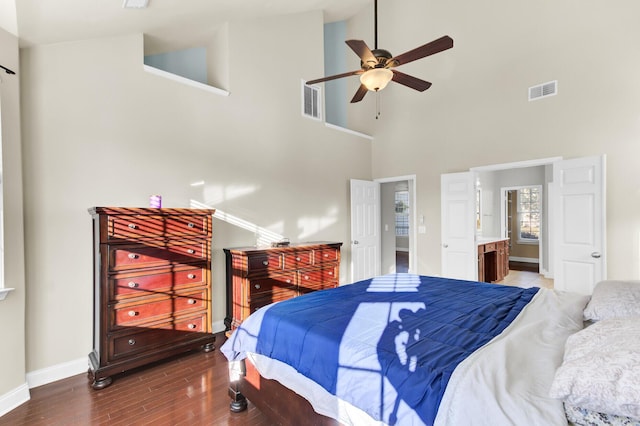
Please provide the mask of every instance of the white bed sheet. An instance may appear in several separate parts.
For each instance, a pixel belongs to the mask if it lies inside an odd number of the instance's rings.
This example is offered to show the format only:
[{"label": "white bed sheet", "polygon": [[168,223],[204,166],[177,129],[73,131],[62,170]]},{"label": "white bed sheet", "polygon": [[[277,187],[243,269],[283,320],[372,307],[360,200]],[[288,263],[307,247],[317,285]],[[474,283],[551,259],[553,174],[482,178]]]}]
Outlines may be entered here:
[{"label": "white bed sheet", "polygon": [[[559,425],[567,424],[562,402],[547,396],[556,370],[561,363],[567,337],[583,328],[582,315],[588,296],[541,289],[527,306],[507,329],[460,364],[453,373],[440,405],[434,425],[441,426],[468,425],[520,425],[524,424]],[[334,418],[346,425],[384,425],[361,410],[329,393],[316,383],[298,373],[290,366],[252,352],[249,357],[263,377],[276,380],[308,400],[318,413]],[[415,415],[410,424],[417,425],[424,424]],[[400,410],[409,409],[405,404]]]}]

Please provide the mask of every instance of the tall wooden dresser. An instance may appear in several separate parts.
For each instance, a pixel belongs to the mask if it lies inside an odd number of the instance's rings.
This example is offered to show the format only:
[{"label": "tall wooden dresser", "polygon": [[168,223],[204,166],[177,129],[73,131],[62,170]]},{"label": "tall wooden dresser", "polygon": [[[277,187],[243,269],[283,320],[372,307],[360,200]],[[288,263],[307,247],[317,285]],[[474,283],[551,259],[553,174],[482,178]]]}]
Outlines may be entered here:
[{"label": "tall wooden dresser", "polygon": [[90,372],[93,377],[93,389],[100,389],[109,385],[114,374],[187,351],[202,348],[206,351],[214,350],[214,339],[211,323],[211,264],[212,218],[214,210],[198,209],[93,207],[89,211],[93,218],[94,282],[93,349],[89,356]]},{"label": "tall wooden dresser", "polygon": [[245,247],[224,249],[226,256],[227,302],[227,316],[224,321],[228,330],[234,329],[247,317],[261,307],[273,302],[284,300],[310,292],[339,286],[340,252],[341,242],[296,243],[283,247]]}]

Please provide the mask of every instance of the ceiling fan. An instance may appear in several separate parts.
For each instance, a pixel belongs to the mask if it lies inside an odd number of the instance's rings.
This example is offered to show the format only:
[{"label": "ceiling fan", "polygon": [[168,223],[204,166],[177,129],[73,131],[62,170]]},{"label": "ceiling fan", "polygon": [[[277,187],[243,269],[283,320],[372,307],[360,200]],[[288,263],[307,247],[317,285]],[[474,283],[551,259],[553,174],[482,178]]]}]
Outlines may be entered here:
[{"label": "ceiling fan", "polygon": [[305,82],[309,85],[359,74],[361,83],[350,103],[360,102],[369,90],[377,92],[385,87],[390,80],[421,92],[425,91],[430,87],[431,83],[393,69],[401,65],[435,54],[453,47],[453,39],[446,35],[431,42],[394,57],[389,51],[377,48],[377,0],[374,0],[374,28],[375,46],[372,51],[363,40],[346,40],[345,43],[361,58],[361,69]]}]

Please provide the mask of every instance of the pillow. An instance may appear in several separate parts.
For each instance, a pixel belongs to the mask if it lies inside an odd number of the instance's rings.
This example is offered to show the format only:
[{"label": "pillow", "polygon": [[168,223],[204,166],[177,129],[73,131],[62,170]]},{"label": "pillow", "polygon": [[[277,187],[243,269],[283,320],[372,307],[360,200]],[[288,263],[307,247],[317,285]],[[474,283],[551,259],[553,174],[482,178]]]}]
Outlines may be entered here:
[{"label": "pillow", "polygon": [[596,426],[636,426],[640,425],[640,422],[632,419],[628,417],[596,412],[579,407],[575,407],[565,403],[564,405],[566,416],[569,421],[569,424],[573,425]]},{"label": "pillow", "polygon": [[640,317],[630,318],[602,320],[572,335],[567,339],[563,363],[556,372],[550,391],[550,397],[562,399],[567,404],[599,412],[640,419]]},{"label": "pillow", "polygon": [[633,316],[640,316],[640,281],[622,281],[606,280],[598,283],[595,288],[591,299],[584,311],[584,319],[589,320],[596,321],[613,318],[619,318]]}]

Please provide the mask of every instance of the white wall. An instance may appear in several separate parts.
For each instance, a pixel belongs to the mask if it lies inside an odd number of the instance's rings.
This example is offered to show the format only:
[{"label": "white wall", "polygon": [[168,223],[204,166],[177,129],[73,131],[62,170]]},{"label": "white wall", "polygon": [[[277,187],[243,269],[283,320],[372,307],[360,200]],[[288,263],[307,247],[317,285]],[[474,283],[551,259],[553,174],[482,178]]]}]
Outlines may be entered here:
[{"label": "white wall", "polygon": [[[419,272],[426,274],[440,273],[440,174],[463,171],[472,167],[560,156],[567,158],[607,154],[607,226],[608,278],[640,279],[640,196],[640,176],[637,172],[640,155],[640,46],[640,30],[636,17],[640,15],[640,2],[624,0],[612,4],[593,0],[518,2],[498,0],[488,4],[456,0],[447,2],[404,0],[400,8],[397,2],[379,2],[379,46],[398,54],[448,33],[454,40],[454,49],[399,67],[401,71],[432,82],[434,86],[422,93],[391,83],[380,95],[382,116],[375,120],[375,96],[367,95],[362,103],[350,108],[350,126],[374,135],[373,152],[373,173],[376,178],[412,174],[417,176],[417,215],[424,214],[427,233],[418,235]],[[349,36],[372,42],[372,14],[366,10],[350,23]],[[527,87],[558,79],[558,95],[533,102],[527,102]]]},{"label": "white wall", "polygon": [[[92,277],[91,224],[87,208],[94,206],[147,206],[150,194],[162,194],[164,207],[189,207],[193,199],[296,241],[328,240],[349,241],[349,178],[371,179],[371,141],[326,128],[322,123],[301,116],[300,79],[323,74],[321,12],[258,21],[229,23],[229,97],[218,96],[143,72],[143,35],[81,41],[23,49],[22,53],[23,87],[27,279],[27,371],[33,371],[88,356],[91,346]],[[255,244],[255,234],[216,220],[214,224],[213,303],[214,321],[220,322],[226,316],[223,247]],[[261,46],[276,46],[280,52],[297,52],[285,61],[273,61],[273,49],[255,49],[257,40]],[[343,246],[342,281],[347,280],[349,246]],[[204,186],[192,187],[190,183],[204,181]]]}]

